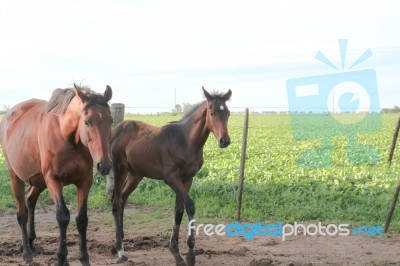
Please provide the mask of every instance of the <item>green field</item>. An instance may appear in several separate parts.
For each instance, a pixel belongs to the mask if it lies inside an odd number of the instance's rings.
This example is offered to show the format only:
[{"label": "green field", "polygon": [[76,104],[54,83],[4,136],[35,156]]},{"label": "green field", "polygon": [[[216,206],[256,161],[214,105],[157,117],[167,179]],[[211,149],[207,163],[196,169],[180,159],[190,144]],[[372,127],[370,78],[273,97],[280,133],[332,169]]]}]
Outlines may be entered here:
[{"label": "green field", "polygon": [[[319,221],[324,222],[349,223],[353,225],[380,225],[384,224],[394,189],[400,177],[400,152],[395,153],[394,162],[391,168],[388,168],[386,162],[393,132],[398,116],[390,114],[382,114],[382,129],[376,132],[360,134],[359,139],[361,143],[373,145],[379,149],[382,159],[381,163],[374,165],[361,164],[357,165],[348,163],[346,154],[347,140],[344,136],[338,136],[333,139],[333,167],[327,168],[305,169],[297,165],[300,152],[321,147],[321,140],[301,141],[294,140],[292,135],[289,115],[265,115],[251,114],[250,119],[242,214],[244,220],[254,222],[260,221],[271,222],[281,221],[286,222]],[[226,149],[219,149],[215,139],[211,134],[205,146],[204,154],[205,162],[203,167],[196,177],[190,193],[196,204],[196,218],[201,221],[234,221],[236,213],[236,202],[243,127],[243,115],[232,115],[229,122],[229,127],[232,144]],[[153,208],[171,206],[171,216],[175,199],[172,191],[162,182],[145,179],[130,197],[130,203],[149,206]],[[11,213],[14,209],[14,200],[11,194],[4,158],[0,155],[1,166],[0,171],[0,211]],[[106,180],[97,175],[91,191],[89,207],[109,211],[111,208],[104,190]],[[161,125],[180,118],[179,116],[153,115],[128,115],[127,119],[143,120],[155,125]],[[74,187],[66,187],[64,192],[68,205],[74,207],[76,203]],[[400,229],[400,208],[393,217],[392,228]],[[46,204],[53,204],[47,192],[41,197]]]}]

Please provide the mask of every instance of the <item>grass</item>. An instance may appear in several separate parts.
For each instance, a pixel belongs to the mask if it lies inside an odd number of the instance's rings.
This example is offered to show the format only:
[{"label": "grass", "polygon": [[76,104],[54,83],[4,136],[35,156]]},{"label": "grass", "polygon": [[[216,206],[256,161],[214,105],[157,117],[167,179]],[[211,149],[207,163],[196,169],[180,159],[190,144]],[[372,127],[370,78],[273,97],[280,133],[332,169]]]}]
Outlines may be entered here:
[{"label": "grass", "polygon": [[[348,139],[343,136],[334,136],[332,143],[333,160],[332,167],[304,169],[298,165],[299,153],[312,149],[320,148],[323,144],[320,139],[297,141],[293,138],[291,124],[289,115],[263,115],[251,114],[250,119],[242,214],[245,221],[255,222],[259,221],[270,222],[308,222],[315,221],[341,223],[348,223],[352,225],[384,225],[390,202],[396,185],[400,176],[400,155],[396,152],[392,167],[388,168],[385,162],[391,142],[394,127],[398,116],[389,114],[382,115],[382,127],[379,131],[359,134],[359,142],[371,145],[377,148],[382,158],[381,162],[374,165],[348,163],[347,152]],[[236,204],[243,122],[243,115],[232,115],[229,122],[229,127],[232,143],[227,149],[219,149],[215,139],[211,134],[204,148],[205,164],[195,178],[190,194],[196,204],[196,220],[204,222],[235,221]],[[145,179],[130,197],[130,203],[149,206],[153,209],[170,210],[172,216],[175,197],[173,193],[163,182]],[[105,191],[105,178],[96,175],[89,199],[89,208],[105,211],[111,210]],[[0,155],[0,211],[12,211],[15,204],[9,188],[8,176],[3,159]],[[143,120],[155,125],[162,125],[170,121],[177,120],[180,116],[154,115],[128,115],[127,119]],[[67,203],[71,206],[76,206],[75,188],[71,185],[63,190]],[[393,218],[391,228],[398,230],[400,226],[400,210],[397,209]],[[46,191],[41,197],[46,204],[52,204],[49,196]]]}]

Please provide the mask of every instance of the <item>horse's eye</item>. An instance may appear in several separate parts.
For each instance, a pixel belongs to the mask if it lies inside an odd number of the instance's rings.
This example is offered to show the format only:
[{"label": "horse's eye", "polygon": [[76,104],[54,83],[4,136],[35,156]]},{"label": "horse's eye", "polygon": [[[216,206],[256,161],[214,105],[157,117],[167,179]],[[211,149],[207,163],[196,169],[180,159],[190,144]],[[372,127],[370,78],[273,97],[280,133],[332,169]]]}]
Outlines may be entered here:
[{"label": "horse's eye", "polygon": [[214,112],[211,112],[210,115],[213,116],[214,116]]},{"label": "horse's eye", "polygon": [[85,120],[84,122],[85,126],[90,126],[90,124],[91,124],[89,120]]}]

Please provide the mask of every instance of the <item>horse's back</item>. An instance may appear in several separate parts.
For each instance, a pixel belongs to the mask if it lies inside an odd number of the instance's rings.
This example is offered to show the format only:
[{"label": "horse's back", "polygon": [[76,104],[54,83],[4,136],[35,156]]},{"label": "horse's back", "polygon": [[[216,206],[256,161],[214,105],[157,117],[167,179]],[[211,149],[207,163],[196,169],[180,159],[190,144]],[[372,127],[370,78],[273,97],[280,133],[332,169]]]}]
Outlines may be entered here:
[{"label": "horse's back", "polygon": [[130,120],[121,122],[118,126],[113,129],[111,140],[111,145],[112,153],[117,156],[125,153],[129,147],[135,146],[139,144],[144,142],[148,142],[153,140],[155,135],[158,130],[158,128],[143,122],[139,121]]},{"label": "horse's back", "polygon": [[111,140],[111,143],[115,143],[119,142],[125,145],[129,142],[136,141],[140,140],[144,138],[153,138],[157,135],[160,130],[160,128],[151,125],[141,121],[129,120],[122,122],[113,129]]},{"label": "horse's back", "polygon": [[38,146],[38,140],[37,136],[40,126],[41,118],[45,111],[47,102],[42,100],[33,99],[18,104],[11,108],[6,114],[0,124],[0,130],[1,146],[9,164],[12,169],[21,179],[26,180],[30,177],[37,174],[40,169],[40,162]]},{"label": "horse's back", "polygon": [[168,124],[164,126],[160,127],[154,126],[141,121],[129,120],[120,123],[113,131],[111,140],[112,146],[116,144],[122,149],[134,146],[137,148],[144,148],[148,152],[160,152],[160,149],[164,150],[175,142],[183,138],[182,134],[182,130],[173,124]]},{"label": "horse's back", "polygon": [[1,133],[2,146],[7,143],[12,139],[20,139],[22,136],[30,138],[34,137],[31,132],[39,127],[40,114],[44,111],[47,102],[42,100],[33,99],[18,104],[11,108],[5,115],[1,122]]},{"label": "horse's back", "polygon": [[177,167],[183,167],[189,164],[197,165],[197,154],[187,154],[188,141],[184,134],[182,126],[178,123],[172,123],[159,127],[153,126],[144,122],[131,120],[122,122],[114,129],[112,134],[111,149],[114,165],[123,164],[129,164],[129,168],[133,169],[140,175],[156,179],[162,179],[164,175]]}]

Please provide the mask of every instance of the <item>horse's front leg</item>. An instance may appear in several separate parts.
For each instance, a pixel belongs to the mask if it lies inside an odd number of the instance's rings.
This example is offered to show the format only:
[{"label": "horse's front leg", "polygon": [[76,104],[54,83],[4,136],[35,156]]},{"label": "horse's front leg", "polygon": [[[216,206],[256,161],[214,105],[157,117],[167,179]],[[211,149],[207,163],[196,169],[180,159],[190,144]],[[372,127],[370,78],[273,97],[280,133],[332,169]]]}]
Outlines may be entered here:
[{"label": "horse's front leg", "polygon": [[171,237],[170,244],[169,248],[175,259],[176,263],[176,265],[179,265],[186,266],[186,264],[182,257],[181,257],[179,249],[179,235],[181,222],[183,217],[184,209],[183,199],[182,199],[181,195],[177,194],[176,197],[175,207],[174,218],[174,224]]},{"label": "horse's front leg", "polygon": [[[189,266],[191,266],[195,265],[195,253],[194,249],[195,243],[195,230],[192,228],[190,228],[190,232],[188,236],[187,237],[187,244],[189,248],[189,250],[186,256],[186,261]],[[184,203],[189,222],[190,224],[190,221],[194,220],[195,210],[195,205],[194,201],[190,198],[188,194],[186,194],[186,198],[184,195]],[[189,179],[185,180],[183,184],[187,193],[189,191],[192,185],[193,177],[189,178]]]},{"label": "horse's front leg", "polygon": [[66,205],[63,197],[61,193],[60,198],[57,203],[56,206],[56,216],[60,231],[60,239],[59,248],[57,253],[58,259],[58,264],[61,265],[69,265],[68,261],[67,260],[68,253],[67,246],[67,238],[66,236],[67,232],[67,228],[70,221],[70,213]]},{"label": "horse's front leg", "polygon": [[195,209],[195,205],[193,201],[188,194],[188,192],[191,186],[193,178],[188,178],[183,181],[175,176],[172,176],[164,181],[173,189],[176,194],[175,219],[170,245],[170,250],[173,255],[175,259],[176,265],[187,265],[191,266],[195,265],[195,254],[194,250],[195,242],[195,233],[194,229],[191,229],[187,239],[187,243],[189,250],[186,256],[186,264],[179,253],[179,232],[183,214],[185,209],[188,216],[189,222],[194,219]]},{"label": "horse's front leg", "polygon": [[62,194],[62,190],[63,186],[57,179],[54,175],[48,174],[46,177],[46,181],[48,189],[53,200],[56,206],[56,217],[58,224],[60,232],[59,244],[59,248],[57,252],[58,261],[56,265],[60,265],[64,266],[69,264],[67,260],[68,253],[67,246],[67,240],[66,238],[67,228],[70,221],[70,213],[66,205]]},{"label": "horse's front leg", "polygon": [[85,185],[81,186],[77,186],[78,210],[78,214],[76,217],[76,225],[79,233],[80,241],[80,254],[79,259],[82,265],[90,265],[88,252],[87,249],[87,231],[88,223],[87,206],[87,202],[88,196],[92,182],[92,180],[89,176]]}]

